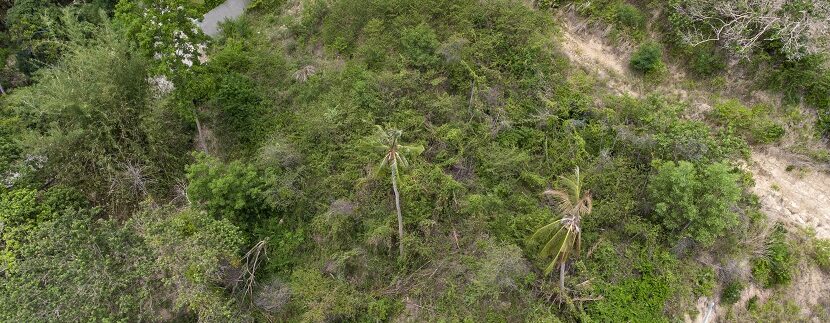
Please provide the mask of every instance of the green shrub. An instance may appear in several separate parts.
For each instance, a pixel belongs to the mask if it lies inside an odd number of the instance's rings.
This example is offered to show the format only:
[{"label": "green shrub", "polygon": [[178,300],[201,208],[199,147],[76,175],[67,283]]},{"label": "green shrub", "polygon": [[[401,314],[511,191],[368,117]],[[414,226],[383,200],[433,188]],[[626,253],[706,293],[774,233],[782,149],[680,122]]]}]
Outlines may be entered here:
[{"label": "green shrub", "polygon": [[242,150],[254,148],[264,136],[264,132],[263,117],[266,113],[262,97],[256,84],[250,78],[238,73],[230,73],[218,81],[218,89],[213,95],[213,105],[218,108],[217,123],[230,140],[225,140],[226,146],[231,147],[237,144]]},{"label": "green shrub", "polygon": [[[357,317],[359,313],[366,311],[367,299],[355,290],[353,285],[346,281],[327,275],[323,275],[316,269],[295,269],[291,275],[290,285],[292,292],[292,301],[295,305],[302,321],[313,322],[334,321],[343,320],[348,321]],[[379,311],[378,304],[374,304],[373,312]]]},{"label": "green shrub", "polygon": [[285,4],[286,0],[254,0],[248,6],[249,10],[261,10],[267,12],[274,12],[278,10],[281,6]]},{"label": "green shrub", "polygon": [[653,74],[661,71],[664,67],[662,60],[662,46],[658,43],[654,41],[650,41],[641,45],[633,54],[630,61],[631,67],[636,71],[645,74]]},{"label": "green shrub", "polygon": [[752,264],[752,270],[753,276],[763,287],[769,287],[788,284],[791,280],[796,260],[790,247],[786,239],[786,232],[782,227],[778,226],[767,239],[766,248],[766,255],[753,259]]},{"label": "green shrub", "polygon": [[268,202],[268,193],[269,187],[264,178],[255,168],[239,161],[235,161],[227,164],[202,154],[196,154],[197,162],[187,167],[187,177],[189,184],[187,189],[188,197],[200,208],[206,211],[214,218],[228,220],[250,233],[257,221],[273,213],[273,204]]},{"label": "green shrub", "polygon": [[744,284],[737,280],[727,283],[721,294],[721,300],[720,298],[721,303],[728,304],[733,304],[740,300],[741,294],[744,288]]},{"label": "green shrub", "polygon": [[377,300],[374,300],[368,303],[368,308],[366,313],[367,319],[376,322],[386,322],[391,318],[393,314],[397,312],[401,306],[401,303],[389,298],[382,298]]},{"label": "green shrub", "polygon": [[666,321],[662,314],[665,303],[673,293],[673,288],[666,277],[648,275],[637,279],[627,279],[614,284],[609,284],[602,286],[604,299],[591,304],[587,311],[592,318],[598,321],[607,321],[626,322],[630,321],[659,322]]},{"label": "green shrub", "polygon": [[709,77],[715,75],[726,68],[726,60],[724,56],[715,50],[713,46],[699,45],[701,46],[693,47],[684,55],[688,57],[688,67],[695,76],[702,77]]},{"label": "green shrub", "polygon": [[408,60],[409,64],[421,68],[432,66],[438,62],[438,57],[435,52],[439,44],[436,34],[429,25],[423,23],[414,27],[405,29],[401,34],[400,38],[402,53]]},{"label": "green shrub", "polygon": [[747,107],[736,100],[729,100],[715,105],[710,115],[718,124],[735,130],[740,135],[749,142],[761,144],[769,144],[779,140],[784,135],[785,131],[782,126],[775,122],[770,117],[770,107],[760,105],[751,107]]},{"label": "green shrub", "polygon": [[632,5],[627,3],[621,2],[614,6],[614,11],[613,18],[615,22],[622,25],[627,28],[632,29],[638,29],[644,27],[646,18],[640,10],[636,7]]},{"label": "green shrub", "polygon": [[[8,271],[3,267],[3,278],[0,282],[0,321],[9,322],[56,321],[82,321],[93,317],[103,321],[152,320],[152,315],[143,306],[151,293],[163,287],[159,279],[145,279],[153,275],[153,260],[145,244],[133,231],[125,229],[114,220],[103,220],[95,208],[94,209],[67,210],[54,214],[54,218],[32,227],[27,236],[28,242],[19,246],[17,251],[20,256],[13,270]],[[45,308],[55,309],[44,312]]]},{"label": "green shrub", "polygon": [[768,88],[780,91],[784,94],[785,102],[796,105],[804,103],[816,109],[818,115],[817,122],[818,131],[824,135],[830,134],[830,96],[826,95],[830,92],[830,70],[826,66],[824,56],[809,56],[796,61],[787,61],[766,72],[761,82]]},{"label": "green shrub", "polygon": [[757,295],[753,295],[747,302],[746,305],[746,309],[749,311],[754,311],[758,309],[759,307],[759,299]]},{"label": "green shrub", "polygon": [[760,304],[756,295],[751,299],[752,307],[748,302],[749,314],[748,321],[757,322],[804,322],[809,321],[806,317],[802,315],[802,309],[792,298],[785,298],[784,293],[774,293],[772,297]]},{"label": "green shrub", "polygon": [[649,181],[648,188],[649,196],[654,206],[654,213],[665,229],[676,234],[694,239],[705,246],[710,246],[726,232],[726,230],[737,223],[737,216],[732,209],[742,194],[738,181],[738,175],[731,173],[729,167],[721,163],[709,164],[698,169],[691,163],[684,161],[677,163],[669,161],[665,162],[655,161],[652,166],[658,171]]},{"label": "green shrub", "polygon": [[813,255],[815,260],[819,267],[826,271],[830,271],[830,239],[813,239]]}]

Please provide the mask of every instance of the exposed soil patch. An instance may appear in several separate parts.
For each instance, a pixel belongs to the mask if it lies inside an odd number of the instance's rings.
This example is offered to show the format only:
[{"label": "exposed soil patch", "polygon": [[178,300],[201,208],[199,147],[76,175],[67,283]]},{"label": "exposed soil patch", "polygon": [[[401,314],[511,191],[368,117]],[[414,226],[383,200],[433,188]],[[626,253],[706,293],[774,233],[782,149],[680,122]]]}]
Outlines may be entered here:
[{"label": "exposed soil patch", "polygon": [[770,217],[790,226],[815,229],[819,238],[830,238],[830,174],[821,170],[815,170],[804,161],[775,149],[753,151],[751,168],[756,184],[753,191],[760,197],[763,211]]},{"label": "exposed soil patch", "polygon": [[624,59],[629,55],[615,50],[603,42],[600,37],[589,32],[585,24],[572,17],[565,16],[563,25],[562,36],[560,41],[561,51],[574,63],[580,66],[606,84],[608,88],[618,94],[639,97],[640,93],[629,81],[631,77]]}]

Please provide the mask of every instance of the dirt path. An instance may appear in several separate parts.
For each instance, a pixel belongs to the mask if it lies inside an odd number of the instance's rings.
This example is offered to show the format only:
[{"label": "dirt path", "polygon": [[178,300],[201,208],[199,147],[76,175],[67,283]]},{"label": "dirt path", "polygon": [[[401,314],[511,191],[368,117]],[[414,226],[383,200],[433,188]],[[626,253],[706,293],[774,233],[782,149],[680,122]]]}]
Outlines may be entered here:
[{"label": "dirt path", "polygon": [[237,18],[243,14],[247,4],[252,0],[228,0],[206,13],[200,23],[198,23],[200,29],[207,35],[211,37],[214,37],[219,34],[219,23],[231,19]]},{"label": "dirt path", "polygon": [[807,166],[798,167],[799,163],[796,158],[787,155],[777,150],[755,150],[752,155],[752,163],[750,167],[753,173],[756,184],[753,191],[761,198],[762,209],[767,215],[783,223],[798,227],[815,229],[819,238],[830,238],[830,176],[825,172],[815,170]]},{"label": "dirt path", "polygon": [[565,16],[560,42],[561,50],[569,59],[606,84],[609,89],[618,94],[640,97],[640,91],[636,87],[626,63],[622,58],[627,56],[625,52],[631,49],[614,49],[603,42],[601,38],[595,35],[585,32],[586,27],[578,22],[575,18]]}]

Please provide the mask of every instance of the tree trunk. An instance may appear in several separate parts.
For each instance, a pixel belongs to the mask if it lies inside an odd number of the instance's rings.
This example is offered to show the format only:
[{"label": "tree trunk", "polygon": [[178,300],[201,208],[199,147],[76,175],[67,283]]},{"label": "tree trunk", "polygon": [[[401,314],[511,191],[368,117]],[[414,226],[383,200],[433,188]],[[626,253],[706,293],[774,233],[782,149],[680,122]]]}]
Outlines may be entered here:
[{"label": "tree trunk", "polygon": [[564,285],[565,269],[565,261],[563,261],[560,265],[560,288],[564,293],[565,289]]},{"label": "tree trunk", "polygon": [[401,211],[399,193],[397,188],[396,179],[396,172],[394,169],[391,176],[392,180],[392,184],[395,197],[396,208],[398,224],[399,242],[399,253],[402,258],[404,254],[403,235],[403,220]]},{"label": "tree trunk", "polygon": [[202,131],[202,129],[198,116],[195,116],[196,128],[197,126],[198,143],[201,147],[203,151],[206,155],[210,155],[209,154],[206,141]]},{"label": "tree trunk", "polygon": [[3,89],[2,84],[0,84],[0,94],[4,95],[7,93],[4,91],[4,87]]}]

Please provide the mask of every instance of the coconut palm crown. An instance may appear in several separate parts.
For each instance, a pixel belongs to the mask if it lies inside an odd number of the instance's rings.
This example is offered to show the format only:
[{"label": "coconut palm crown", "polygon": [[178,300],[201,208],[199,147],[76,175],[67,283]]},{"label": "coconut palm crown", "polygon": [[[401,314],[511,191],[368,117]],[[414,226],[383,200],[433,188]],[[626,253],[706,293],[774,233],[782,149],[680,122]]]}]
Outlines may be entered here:
[{"label": "coconut palm crown", "polygon": [[532,240],[543,239],[547,241],[538,255],[543,258],[551,257],[551,261],[544,271],[545,275],[549,275],[552,270],[558,265],[560,270],[560,287],[564,288],[564,279],[565,265],[570,258],[579,254],[581,235],[581,221],[582,217],[591,213],[592,209],[592,198],[589,191],[583,191],[582,183],[583,179],[577,166],[573,177],[560,176],[561,189],[552,189],[544,191],[543,194],[552,198],[556,201],[556,206],[562,217],[538,229],[531,238]]}]

